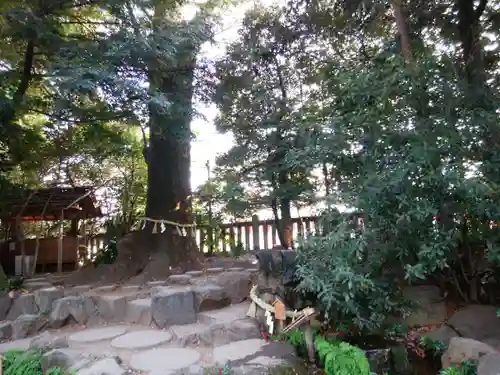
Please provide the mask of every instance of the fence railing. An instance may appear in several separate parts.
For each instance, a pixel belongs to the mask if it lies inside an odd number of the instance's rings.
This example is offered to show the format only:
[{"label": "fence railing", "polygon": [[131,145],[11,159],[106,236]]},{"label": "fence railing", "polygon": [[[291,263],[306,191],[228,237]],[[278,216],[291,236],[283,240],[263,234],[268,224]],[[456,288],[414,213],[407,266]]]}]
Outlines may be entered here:
[{"label": "fence railing", "polygon": [[[277,227],[274,220],[260,220],[258,216],[254,215],[251,221],[247,221],[222,224],[214,228],[206,226],[198,226],[196,232],[196,241],[201,251],[208,253],[211,249],[210,236],[213,242],[212,249],[215,252],[230,252],[233,247],[239,246],[246,251],[258,249],[263,250],[272,248],[276,245],[280,244]],[[301,236],[305,238],[310,235],[315,233],[317,229],[317,217],[313,216],[292,219],[292,238],[295,243]]]},{"label": "fence railing", "polygon": [[[271,249],[276,245],[280,244],[277,227],[274,220],[270,219],[266,220],[260,220],[258,216],[254,215],[250,221],[246,221],[226,223],[213,227],[201,225],[196,227],[196,242],[201,251],[206,252],[212,250],[215,252],[230,252],[234,246],[239,246],[246,251],[258,249],[262,250],[267,249]],[[309,216],[298,218],[292,218],[292,238],[295,243],[300,238],[305,238],[316,233],[318,229],[318,218],[315,216]],[[86,242],[87,250],[89,254],[95,254],[104,247],[105,239],[105,234],[98,234],[98,235],[88,238]],[[212,246],[210,239],[212,237]]]}]

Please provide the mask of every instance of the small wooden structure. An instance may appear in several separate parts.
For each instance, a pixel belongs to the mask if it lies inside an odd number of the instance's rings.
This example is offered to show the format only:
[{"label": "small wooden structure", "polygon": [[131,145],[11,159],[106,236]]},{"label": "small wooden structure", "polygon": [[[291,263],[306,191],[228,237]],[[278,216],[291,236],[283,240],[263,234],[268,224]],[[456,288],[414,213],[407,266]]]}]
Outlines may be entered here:
[{"label": "small wooden structure", "polygon": [[[34,256],[34,267],[38,266],[43,269],[57,265],[57,271],[62,272],[64,266],[71,269],[76,267],[78,260],[78,252],[79,242],[77,233],[78,221],[82,219],[88,219],[103,216],[100,208],[96,207],[93,187],[77,187],[67,188],[55,187],[25,191],[12,197],[2,197],[0,209],[0,219],[5,227],[11,228],[9,235],[1,247],[0,259],[5,271],[10,273],[15,267],[16,256],[22,256],[22,268],[25,264],[24,256]],[[60,221],[59,237],[36,239],[24,239],[22,227],[24,222],[39,222],[42,221]],[[71,232],[65,236],[63,222],[66,220],[71,220]]]}]

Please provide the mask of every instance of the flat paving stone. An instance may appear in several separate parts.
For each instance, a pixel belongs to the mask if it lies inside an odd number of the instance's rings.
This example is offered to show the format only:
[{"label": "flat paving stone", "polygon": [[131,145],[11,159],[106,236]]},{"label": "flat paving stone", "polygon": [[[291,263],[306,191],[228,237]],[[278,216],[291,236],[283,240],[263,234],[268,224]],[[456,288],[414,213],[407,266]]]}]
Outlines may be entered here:
[{"label": "flat paving stone", "polygon": [[166,343],[170,342],[173,336],[169,332],[157,330],[141,330],[128,333],[122,336],[115,338],[111,343],[111,347],[118,349],[128,349],[132,350],[137,349],[144,349],[149,348]]},{"label": "flat paving stone", "polygon": [[131,357],[130,366],[137,371],[142,371],[155,374],[167,374],[172,371],[176,370],[180,370],[195,364],[201,359],[200,353],[193,349],[183,348],[161,348],[159,349],[153,349],[135,354]]},{"label": "flat paving stone", "polygon": [[119,336],[124,335],[127,331],[126,327],[116,326],[114,327],[105,327],[86,330],[73,334],[69,336],[69,340],[73,342],[80,343],[88,343],[101,341],[113,339]]},{"label": "flat paving stone", "polygon": [[221,267],[216,267],[212,268],[207,268],[206,270],[207,274],[216,274],[221,273],[225,270]]},{"label": "flat paving stone", "polygon": [[246,303],[239,303],[241,304],[232,305],[228,307],[218,310],[214,310],[203,312],[198,315],[199,320],[203,322],[210,323],[225,323],[240,319],[244,319],[249,308],[250,304]]},{"label": "flat paving stone", "polygon": [[245,269],[242,267],[231,267],[227,270],[230,271],[242,271]]},{"label": "flat paving stone", "polygon": [[249,339],[234,342],[214,348],[212,359],[214,363],[222,363],[243,361],[239,364],[241,365],[245,363],[257,364],[265,366],[268,365],[276,365],[279,360],[279,362],[295,358],[294,348],[287,344],[280,342],[267,342],[261,339]]},{"label": "flat paving stone", "polygon": [[199,277],[203,275],[203,271],[189,271],[184,274],[191,276],[192,277]]}]

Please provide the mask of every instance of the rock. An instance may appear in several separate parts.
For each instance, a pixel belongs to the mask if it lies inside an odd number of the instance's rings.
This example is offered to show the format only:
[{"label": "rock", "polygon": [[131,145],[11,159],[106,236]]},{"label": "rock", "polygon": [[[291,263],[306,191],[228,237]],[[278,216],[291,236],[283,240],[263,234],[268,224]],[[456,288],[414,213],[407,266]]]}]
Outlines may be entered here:
[{"label": "rock", "polygon": [[193,278],[189,275],[185,274],[180,274],[178,275],[173,275],[169,276],[168,281],[172,284],[185,285],[189,285],[192,279]]},{"label": "rock", "polygon": [[207,268],[206,271],[207,274],[218,274],[223,272],[225,270],[221,267],[216,267],[212,268]]},{"label": "rock", "polygon": [[100,286],[94,289],[93,288],[93,292],[98,293],[108,293],[112,292],[117,289],[118,286],[116,285],[103,285],[105,286]]},{"label": "rock", "polygon": [[4,323],[0,323],[0,341],[4,341],[9,340],[12,338],[12,326],[11,322],[2,322]]},{"label": "rock", "polygon": [[100,296],[93,296],[92,299],[94,301],[98,315],[106,322],[123,322],[125,319],[126,310],[127,306],[127,299],[125,296],[107,295],[102,295]]},{"label": "rock", "polygon": [[230,298],[232,303],[239,303],[248,298],[250,290],[252,285],[251,278],[249,273],[245,271],[234,271],[232,272],[225,272],[217,275],[214,281],[218,285],[222,287]]},{"label": "rock", "polygon": [[486,355],[479,359],[477,370],[477,375],[500,375],[500,353],[491,353]]},{"label": "rock", "polygon": [[442,343],[448,345],[451,338],[455,337],[459,337],[458,333],[449,326],[445,324],[439,327],[433,329],[424,334],[423,336]]},{"label": "rock", "polygon": [[20,294],[12,300],[12,305],[7,316],[7,320],[14,320],[22,315],[28,314],[33,315],[38,313],[38,308],[35,302],[35,298],[33,294]]},{"label": "rock", "polygon": [[115,358],[104,358],[92,364],[88,367],[80,370],[76,372],[76,375],[124,375],[127,373],[125,369],[122,368]]},{"label": "rock", "polygon": [[203,271],[199,271],[195,270],[197,271],[189,271],[184,274],[191,276],[192,277],[199,277],[203,275]]},{"label": "rock", "polygon": [[12,300],[8,294],[0,296],[0,321],[6,319],[9,311],[11,307],[13,301]]},{"label": "rock", "polygon": [[47,319],[41,316],[37,315],[27,315],[22,315],[12,322],[12,338],[16,340],[17,339],[22,339],[32,335],[37,334],[41,330],[47,325]]},{"label": "rock", "polygon": [[195,323],[197,319],[196,315],[195,296],[193,291],[189,288],[171,287],[157,287],[152,292],[152,302],[151,304],[152,318],[159,328],[164,328],[171,325]]},{"label": "rock", "polygon": [[459,337],[455,337],[450,340],[448,348],[441,358],[443,369],[453,366],[459,366],[463,361],[472,360],[477,360],[489,353],[498,353],[495,349],[484,343],[471,339]]},{"label": "rock", "polygon": [[87,366],[94,361],[97,357],[87,354],[81,352],[81,351],[73,349],[54,349],[42,355],[41,361],[41,366],[44,373],[49,369],[53,367],[58,367],[64,370],[68,370],[72,372],[77,371]]},{"label": "rock", "polygon": [[135,323],[148,326],[150,325],[152,320],[151,307],[151,298],[146,298],[142,299],[138,299],[128,302],[126,309],[125,320],[128,323]]},{"label": "rock", "polygon": [[490,339],[497,342],[500,335],[500,321],[496,314],[497,308],[493,306],[481,305],[466,305],[450,317],[447,323],[449,325],[461,336],[483,342],[488,342]]},{"label": "rock", "polygon": [[227,294],[224,288],[216,284],[209,282],[204,282],[206,283],[199,284],[193,287],[193,291],[195,295],[197,311],[204,311],[218,309],[231,305],[231,300]]},{"label": "rock", "polygon": [[157,348],[135,353],[130,360],[130,365],[134,370],[153,375],[166,375],[176,371],[181,371],[183,369],[195,364],[201,359],[200,353],[193,349],[183,348]]},{"label": "rock", "polygon": [[146,349],[160,346],[171,341],[172,340],[172,336],[169,332],[165,331],[155,330],[143,330],[141,331],[136,331],[130,332],[124,335],[117,337],[111,341],[111,347],[116,349],[137,350]]},{"label": "rock", "polygon": [[54,301],[51,313],[50,312],[49,323],[52,328],[59,328],[67,324],[74,322],[78,324],[84,324],[88,321],[89,317],[95,314],[95,306],[90,297],[80,296],[68,296]]},{"label": "rock", "polygon": [[404,296],[417,305],[414,309],[410,316],[406,317],[404,323],[411,327],[428,325],[431,324],[441,324],[446,320],[447,314],[446,305],[441,296],[439,288],[431,285],[425,285],[421,286],[414,286],[406,287],[404,291]]},{"label": "rock", "polygon": [[366,356],[369,362],[371,372],[378,374],[388,373],[392,370],[391,365],[391,349],[373,349],[366,351]]},{"label": "rock", "polygon": [[296,361],[295,349],[289,345],[282,342],[273,342],[269,343],[263,340],[257,339],[250,339],[235,342],[214,348],[212,360],[216,363],[223,364],[230,362],[232,366],[236,367],[245,365],[248,366],[263,366],[270,367],[282,365]]},{"label": "rock", "polygon": [[56,300],[64,297],[64,291],[62,288],[52,287],[50,288],[40,289],[34,292],[35,303],[38,307],[41,314],[47,314],[51,312],[53,302]]},{"label": "rock", "polygon": [[390,347],[392,355],[392,372],[396,374],[401,375],[413,374],[413,369],[412,365],[409,360],[408,349],[403,345],[396,345]]},{"label": "rock", "polygon": [[230,342],[250,339],[257,338],[261,338],[260,328],[258,324],[255,320],[251,319],[241,319],[228,323],[226,326],[228,337]]},{"label": "rock", "polygon": [[88,344],[110,340],[123,335],[127,332],[127,328],[123,326],[110,326],[106,327],[100,327],[93,329],[88,329],[77,332],[69,336],[68,340],[72,344]]},{"label": "rock", "polygon": [[29,280],[24,283],[25,290],[26,289],[32,291],[34,291],[45,288],[49,288],[53,286],[50,282],[44,281],[37,281],[31,282],[31,280]]},{"label": "rock", "polygon": [[31,340],[29,347],[31,349],[37,349],[41,350],[45,352],[55,349],[60,349],[69,347],[68,341],[67,341],[66,337],[62,336],[61,337],[55,336],[46,331],[36,337]]}]

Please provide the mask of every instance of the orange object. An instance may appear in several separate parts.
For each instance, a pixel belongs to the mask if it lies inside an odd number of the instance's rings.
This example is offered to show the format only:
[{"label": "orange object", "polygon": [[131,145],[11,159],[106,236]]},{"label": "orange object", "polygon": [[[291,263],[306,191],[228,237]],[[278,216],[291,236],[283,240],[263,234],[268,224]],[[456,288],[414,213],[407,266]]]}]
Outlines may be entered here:
[{"label": "orange object", "polygon": [[274,302],[273,304],[275,311],[275,319],[280,320],[286,320],[286,309],[284,304],[281,300],[277,298]]}]

